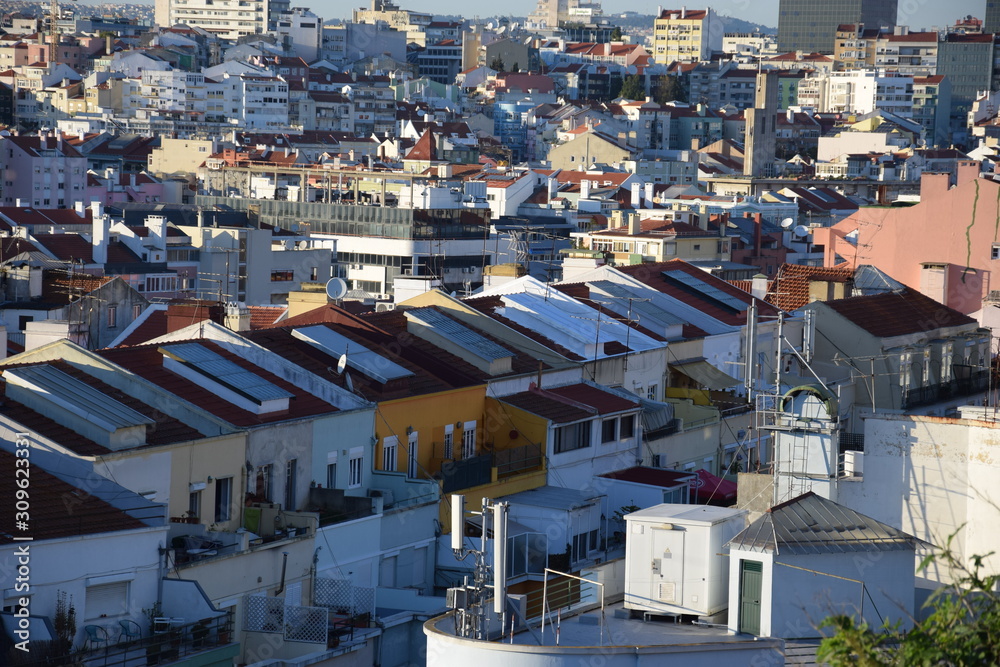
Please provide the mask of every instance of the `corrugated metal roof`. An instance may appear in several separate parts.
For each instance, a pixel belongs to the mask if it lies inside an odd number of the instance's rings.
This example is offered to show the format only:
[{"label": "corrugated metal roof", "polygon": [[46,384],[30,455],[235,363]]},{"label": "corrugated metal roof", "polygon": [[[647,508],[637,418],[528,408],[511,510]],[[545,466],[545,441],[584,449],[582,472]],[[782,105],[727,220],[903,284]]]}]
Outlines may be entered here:
[{"label": "corrugated metal roof", "polygon": [[878,293],[897,290],[905,288],[905,285],[894,279],[883,271],[871,265],[859,265],[854,274],[854,289],[864,295],[868,295]]},{"label": "corrugated metal roof", "polygon": [[[641,322],[650,320],[668,325],[684,325],[686,321],[670,312],[654,305],[647,298],[643,298],[635,292],[620,284],[607,280],[600,280],[587,283],[591,288],[591,298],[604,305],[615,303],[614,299],[631,300],[629,307],[633,314],[638,315]],[[619,312],[622,308],[612,308],[615,312]]]},{"label": "corrugated metal roof", "polygon": [[514,356],[512,352],[500,345],[486,338],[482,335],[440,312],[430,308],[420,308],[405,311],[405,316],[429,327],[439,334],[445,337],[481,359],[488,361],[493,361]]},{"label": "corrugated metal roof", "polygon": [[285,398],[291,398],[295,395],[283,389],[198,343],[180,343],[162,346],[161,350],[166,355],[188,365],[204,375],[238,392],[260,402]]},{"label": "corrugated metal roof", "polygon": [[792,554],[811,554],[892,551],[929,546],[926,542],[835,502],[810,492],[773,507],[730,541],[727,546],[737,549]]},{"label": "corrugated metal roof", "polygon": [[391,380],[414,376],[413,372],[337,332],[325,326],[315,325],[292,330],[293,336],[310,344],[333,357],[347,356],[347,366],[353,368],[383,384]]},{"label": "corrugated metal roof", "polygon": [[596,503],[602,494],[586,493],[580,490],[548,485],[506,496],[501,499],[514,504],[519,504],[550,508],[566,511],[582,508]]},{"label": "corrugated metal roof", "polygon": [[8,383],[47,394],[55,401],[66,407],[70,407],[74,412],[97,425],[110,431],[131,427],[155,424],[154,420],[132,409],[81,381],[47,364],[8,369],[3,373]]}]

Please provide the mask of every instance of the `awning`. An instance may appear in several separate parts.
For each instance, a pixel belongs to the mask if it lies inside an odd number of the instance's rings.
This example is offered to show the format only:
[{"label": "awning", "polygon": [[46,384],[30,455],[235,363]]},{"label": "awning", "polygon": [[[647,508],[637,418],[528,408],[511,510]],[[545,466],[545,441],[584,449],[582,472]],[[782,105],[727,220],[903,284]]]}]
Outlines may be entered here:
[{"label": "awning", "polygon": [[724,501],[735,500],[737,496],[737,483],[723,479],[716,476],[703,469],[695,471],[699,478],[691,485],[696,488],[696,493],[699,499],[708,502],[709,500],[716,501]]},{"label": "awning", "polygon": [[703,359],[695,360],[669,364],[670,368],[687,376],[702,386],[714,390],[723,390],[741,384],[741,381],[726,374]]}]

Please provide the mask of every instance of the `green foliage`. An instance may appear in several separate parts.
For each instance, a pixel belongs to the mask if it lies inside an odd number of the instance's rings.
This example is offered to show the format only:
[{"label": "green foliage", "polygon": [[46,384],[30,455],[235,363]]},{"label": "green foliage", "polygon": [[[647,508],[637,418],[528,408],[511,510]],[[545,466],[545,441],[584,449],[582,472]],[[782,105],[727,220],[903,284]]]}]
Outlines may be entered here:
[{"label": "green foliage", "polygon": [[624,81],[619,96],[631,100],[645,100],[645,90],[643,84],[642,78],[637,74],[628,76]]},{"label": "green foliage", "polygon": [[623,33],[620,27],[616,26],[613,30],[610,36],[610,41],[614,42],[618,41],[622,41],[623,37]]},{"label": "green foliage", "polygon": [[661,104],[673,101],[684,102],[688,102],[688,92],[682,80],[676,76],[669,76],[662,79],[656,93],[655,101]]},{"label": "green foliage", "polygon": [[505,65],[502,58],[498,56],[493,59],[488,67],[498,72],[505,72]]},{"label": "green foliage", "polygon": [[839,615],[826,619],[819,627],[832,629],[836,632],[822,642],[817,655],[817,661],[836,667],[843,665],[860,665],[866,667],[901,667],[946,665],[956,667],[968,667],[1000,664],[1000,596],[997,591],[1000,575],[983,574],[983,561],[988,556],[973,556],[971,566],[965,565],[951,547],[953,534],[939,554],[932,554],[922,561],[920,571],[935,562],[942,562],[952,574],[954,583],[937,589],[924,604],[930,615],[906,633],[900,632],[898,625],[873,628],[849,616]]}]

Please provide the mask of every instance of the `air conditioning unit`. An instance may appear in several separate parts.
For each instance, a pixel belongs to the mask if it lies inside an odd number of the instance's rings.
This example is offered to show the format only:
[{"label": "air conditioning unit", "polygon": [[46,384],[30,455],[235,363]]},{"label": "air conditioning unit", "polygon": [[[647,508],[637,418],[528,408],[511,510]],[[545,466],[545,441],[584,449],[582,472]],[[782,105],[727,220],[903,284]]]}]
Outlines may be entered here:
[{"label": "air conditioning unit", "polygon": [[413,274],[412,269],[404,269],[402,273],[406,276],[412,276]]}]

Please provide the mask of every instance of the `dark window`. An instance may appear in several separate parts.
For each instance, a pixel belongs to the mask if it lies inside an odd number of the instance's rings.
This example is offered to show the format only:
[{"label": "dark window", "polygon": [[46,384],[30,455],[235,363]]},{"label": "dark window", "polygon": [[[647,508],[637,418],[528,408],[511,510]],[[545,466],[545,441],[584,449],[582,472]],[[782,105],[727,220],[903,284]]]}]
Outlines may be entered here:
[{"label": "dark window", "polygon": [[635,415],[629,415],[621,417],[620,421],[620,431],[619,436],[621,439],[625,439],[634,437]]},{"label": "dark window", "polygon": [[560,427],[555,429],[554,438],[554,453],[560,453],[588,447],[590,446],[591,434],[591,422],[583,422]]},{"label": "dark window", "polygon": [[617,419],[607,419],[602,422],[602,443],[607,443],[616,440],[617,432]]}]

